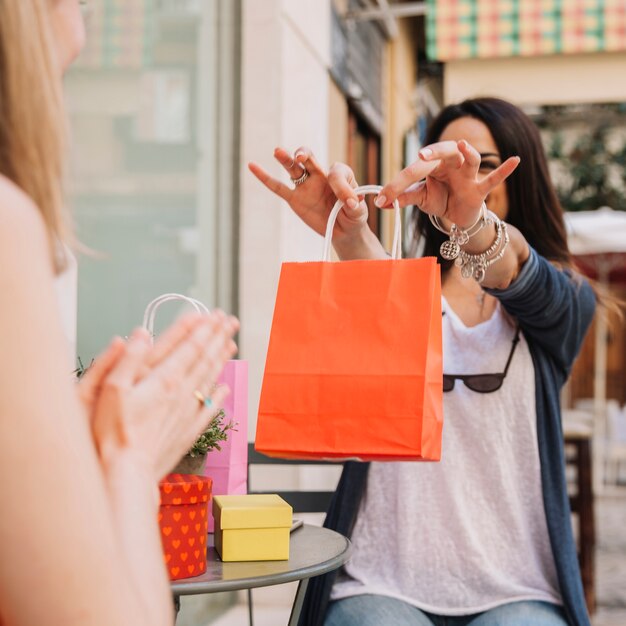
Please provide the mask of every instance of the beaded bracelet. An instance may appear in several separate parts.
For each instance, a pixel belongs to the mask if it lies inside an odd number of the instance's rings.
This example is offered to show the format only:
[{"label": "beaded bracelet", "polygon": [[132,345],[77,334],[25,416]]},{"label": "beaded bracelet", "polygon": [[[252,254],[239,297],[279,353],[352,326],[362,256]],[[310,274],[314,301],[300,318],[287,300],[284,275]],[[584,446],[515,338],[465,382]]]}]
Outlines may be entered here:
[{"label": "beaded bracelet", "polygon": [[429,214],[429,218],[432,224],[440,231],[449,236],[448,240],[442,243],[440,247],[440,253],[442,257],[447,260],[455,260],[458,256],[461,250],[460,246],[467,244],[470,238],[477,234],[481,229],[497,220],[497,216],[488,210],[484,201],[477,219],[471,226],[466,229],[459,228],[456,224],[452,224],[449,231],[443,227],[438,216]]},{"label": "beaded bracelet", "polygon": [[485,277],[487,269],[495,263],[502,259],[509,242],[509,236],[506,223],[497,220],[496,225],[497,235],[491,247],[482,253],[478,254],[471,254],[461,251],[459,256],[454,263],[461,268],[461,275],[465,278],[474,278],[478,283],[482,283]]}]

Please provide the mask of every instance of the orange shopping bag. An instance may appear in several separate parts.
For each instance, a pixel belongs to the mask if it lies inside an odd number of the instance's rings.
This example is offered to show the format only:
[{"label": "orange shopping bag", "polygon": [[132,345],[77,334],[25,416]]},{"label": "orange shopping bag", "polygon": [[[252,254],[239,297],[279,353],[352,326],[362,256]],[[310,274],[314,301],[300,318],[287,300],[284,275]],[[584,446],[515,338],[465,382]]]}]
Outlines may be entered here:
[{"label": "orange shopping bag", "polygon": [[[342,205],[338,201],[329,218],[323,262],[284,263],[281,270],[262,387],[255,446],[257,450],[269,456],[304,459],[412,460],[435,461],[440,459],[442,420],[441,274],[435,258],[401,260],[400,208],[395,204],[396,224],[392,259],[330,262],[331,239],[334,222]],[[382,187],[366,186],[355,190],[358,194],[377,193]]]}]

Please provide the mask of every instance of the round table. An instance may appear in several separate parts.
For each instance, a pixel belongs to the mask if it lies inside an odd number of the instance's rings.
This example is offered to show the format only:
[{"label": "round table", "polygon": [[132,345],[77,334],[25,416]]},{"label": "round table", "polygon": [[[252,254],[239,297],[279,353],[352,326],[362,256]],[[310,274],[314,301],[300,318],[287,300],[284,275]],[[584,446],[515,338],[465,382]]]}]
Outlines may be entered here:
[{"label": "round table", "polygon": [[336,532],[325,528],[305,524],[291,533],[290,542],[290,559],[285,561],[222,562],[213,547],[207,549],[207,569],[205,573],[196,577],[171,582],[172,591],[177,601],[180,596],[238,590],[275,585],[301,580],[295,599],[289,624],[296,624],[301,610],[308,579],[337,569],[349,559],[352,547],[348,539]]}]

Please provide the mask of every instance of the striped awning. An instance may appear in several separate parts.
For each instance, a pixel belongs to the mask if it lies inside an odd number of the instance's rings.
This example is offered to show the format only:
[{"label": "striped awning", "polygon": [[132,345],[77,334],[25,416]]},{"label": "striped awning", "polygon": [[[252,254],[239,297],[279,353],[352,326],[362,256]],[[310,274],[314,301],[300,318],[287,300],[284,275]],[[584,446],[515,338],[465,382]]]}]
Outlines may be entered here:
[{"label": "striped awning", "polygon": [[445,61],[459,59],[568,54],[626,50],[626,0],[428,0],[427,27],[427,54],[431,60]]}]

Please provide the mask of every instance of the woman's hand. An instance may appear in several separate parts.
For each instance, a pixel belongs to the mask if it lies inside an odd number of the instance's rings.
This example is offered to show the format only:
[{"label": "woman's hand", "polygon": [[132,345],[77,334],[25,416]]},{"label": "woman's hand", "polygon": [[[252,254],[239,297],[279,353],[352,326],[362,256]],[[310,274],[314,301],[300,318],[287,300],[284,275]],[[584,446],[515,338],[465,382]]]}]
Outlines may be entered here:
[{"label": "woman's hand", "polygon": [[249,163],[249,170],[269,189],[287,202],[298,216],[310,227],[321,235],[325,235],[328,219],[334,205],[340,199],[343,203],[343,207],[337,217],[333,230],[332,241],[339,258],[343,260],[385,258],[386,254],[379,241],[367,225],[368,209],[362,198],[353,192],[358,185],[353,172],[347,165],[340,163],[333,165],[327,175],[318,163],[311,151],[303,147],[297,150],[293,160],[288,152],[281,148],[275,150],[274,156],[294,180],[301,176],[304,167],[309,174],[305,181],[293,189],[273,178],[256,163]]},{"label": "woman's hand", "polygon": [[[239,326],[237,320],[215,311],[210,315],[188,315],[180,318],[152,346],[147,331],[140,329],[135,331],[127,343],[123,354],[107,369],[104,364],[99,367],[108,371],[100,377],[100,392],[95,401],[93,427],[96,444],[105,470],[118,456],[129,452],[148,466],[156,481],[168,472],[185,453],[222,405],[229,390],[221,386],[215,388],[215,383],[226,361],[236,353],[236,347],[232,339]],[[201,403],[196,395],[196,390],[211,400],[210,408]]]},{"label": "woman's hand", "polygon": [[77,383],[77,390],[79,399],[90,421],[93,422],[94,412],[97,399],[100,394],[102,385],[111,370],[126,351],[126,344],[121,338],[115,337],[103,353],[98,356],[88,368]]},{"label": "woman's hand", "polygon": [[[510,157],[496,169],[484,177],[479,177],[480,154],[464,140],[435,143],[422,149],[418,160],[405,169],[390,183],[382,189],[375,203],[380,206],[388,206],[396,197],[401,204],[415,204],[424,212],[438,216],[466,229],[476,222],[480,214],[480,209],[488,194],[511,174],[520,162],[519,157]],[[519,231],[509,226],[510,245],[504,247],[502,257],[495,263],[487,268],[481,283],[483,287],[505,289],[515,278],[529,254],[528,244]],[[495,224],[481,229],[464,246],[464,251],[472,255],[483,254],[493,243],[496,236]],[[424,180],[424,166],[430,168]]]},{"label": "woman's hand", "polygon": [[332,167],[328,175],[319,164],[310,149],[303,147],[296,150],[293,159],[287,151],[279,147],[274,152],[274,157],[282,165],[293,180],[299,178],[306,169],[308,176],[304,182],[292,189],[273,177],[260,166],[253,162],[249,163],[249,169],[266,187],[287,202],[296,214],[310,227],[320,235],[324,236],[329,215],[338,198],[344,202],[344,208],[338,215],[333,234],[333,242],[344,241],[358,235],[367,225],[367,206],[351,190],[357,186],[353,171],[345,164],[337,164]]},{"label": "woman's hand", "polygon": [[[376,201],[377,206],[389,207],[396,197],[401,205],[415,204],[424,212],[442,217],[464,228],[474,223],[478,217],[482,204],[489,193],[509,176],[519,164],[519,157],[511,157],[486,176],[479,178],[480,154],[468,142],[461,140],[440,142],[424,147],[419,153],[420,158],[403,170],[388,184],[384,187]],[[429,170],[424,181],[425,166]]]}]

